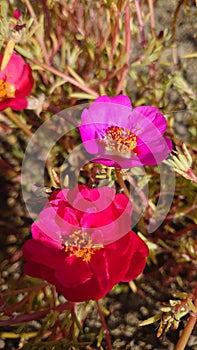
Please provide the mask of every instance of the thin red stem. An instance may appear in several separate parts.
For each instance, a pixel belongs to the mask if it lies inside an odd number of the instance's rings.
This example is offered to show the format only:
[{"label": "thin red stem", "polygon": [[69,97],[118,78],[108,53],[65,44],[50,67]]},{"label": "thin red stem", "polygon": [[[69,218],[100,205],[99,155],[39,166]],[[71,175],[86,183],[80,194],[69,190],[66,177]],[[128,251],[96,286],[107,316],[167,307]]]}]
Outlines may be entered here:
[{"label": "thin red stem", "polygon": [[29,0],[23,0],[25,3],[30,14],[33,19],[36,26],[38,26],[37,33],[37,38],[39,42],[43,52],[44,59],[46,63],[46,64],[50,65],[50,62],[46,47],[44,38],[42,30],[40,28],[39,23],[36,17],[36,15],[32,6]]},{"label": "thin red stem", "polygon": [[106,339],[108,350],[112,350],[112,346],[110,337],[109,332],[105,319],[101,310],[100,305],[98,300],[96,300],[96,303],[98,311],[101,321],[104,331]]},{"label": "thin red stem", "polygon": [[8,326],[12,324],[24,323],[27,322],[40,319],[44,317],[52,311],[56,311],[60,312],[66,310],[71,310],[73,307],[73,303],[71,302],[67,302],[65,303],[52,308],[46,310],[36,311],[38,312],[33,312],[29,314],[20,315],[16,316],[15,315],[10,317],[9,319],[4,320],[0,320],[0,326]]},{"label": "thin red stem", "polygon": [[153,38],[155,35],[155,26],[154,13],[154,9],[152,0],[148,0],[149,9],[150,17],[151,31]]},{"label": "thin red stem", "polygon": [[138,20],[140,28],[140,43],[141,43],[143,48],[145,48],[146,44],[145,34],[144,29],[144,23],[142,19],[141,11],[139,3],[139,0],[134,0],[135,7]]},{"label": "thin red stem", "polygon": [[[189,338],[197,321],[197,312],[194,314],[193,314],[190,316],[186,326],[183,331],[174,349],[175,350],[184,350],[186,346],[188,343]],[[197,286],[196,284],[195,295],[195,299],[194,304],[197,309]]]},{"label": "thin red stem", "polygon": [[88,87],[84,85],[72,78],[62,72],[59,71],[53,67],[49,65],[45,64],[41,62],[36,59],[31,59],[32,61],[33,62],[43,68],[55,75],[60,77],[66,81],[77,87],[83,91],[96,97],[98,97],[99,96],[97,92]]}]

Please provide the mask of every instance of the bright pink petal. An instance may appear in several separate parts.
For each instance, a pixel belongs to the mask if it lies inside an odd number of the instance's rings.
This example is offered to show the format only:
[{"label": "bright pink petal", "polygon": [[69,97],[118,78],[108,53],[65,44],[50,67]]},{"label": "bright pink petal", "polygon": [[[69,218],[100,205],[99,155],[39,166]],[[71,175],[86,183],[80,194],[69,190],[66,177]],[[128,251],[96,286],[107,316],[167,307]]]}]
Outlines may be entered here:
[{"label": "bright pink petal", "polygon": [[[13,53],[7,65],[4,70],[0,71],[0,79],[9,83],[14,86],[15,90],[15,97],[2,99],[0,102],[0,111],[8,107],[9,107],[15,110],[19,110],[27,108],[28,102],[27,104],[26,96],[29,95],[33,87],[34,82],[31,67],[27,64],[26,64],[22,57]],[[0,54],[0,64],[4,55]]]},{"label": "bright pink petal", "polygon": [[17,19],[18,20],[22,14],[18,9],[15,9],[13,14],[15,19]]},{"label": "bright pink petal", "polygon": [[54,235],[52,236],[53,238],[54,239],[50,238],[49,234],[46,234],[42,231],[41,230],[36,222],[34,222],[31,227],[32,236],[35,240],[39,240],[39,241],[44,243],[48,243],[53,246],[60,249],[62,248],[61,239],[60,241],[59,237],[59,235],[57,239],[54,238]]},{"label": "bright pink petal", "polygon": [[39,216],[39,221],[36,223],[40,230],[54,240],[58,242],[62,242],[62,240],[63,240],[73,232],[78,229],[79,225],[79,223],[74,212],[74,211],[69,208],[66,208],[65,212],[63,217],[56,212],[52,206],[51,207],[47,207],[43,209]]},{"label": "bright pink petal", "polygon": [[[0,80],[2,76],[6,76],[7,77],[7,81],[13,85],[16,86],[18,82],[22,79],[25,64],[26,64],[22,57],[14,53],[13,53],[5,69],[0,72]],[[3,55],[0,55],[0,63],[1,63]]]},{"label": "bright pink petal", "polygon": [[132,106],[129,98],[128,97],[128,96],[123,95],[113,96],[115,97],[110,97],[106,95],[104,95],[99,97],[94,101],[97,102],[105,102],[109,103],[120,104],[125,106],[129,106],[127,107],[132,108]]},{"label": "bright pink petal", "polygon": [[158,108],[149,106],[139,106],[134,109],[134,111],[140,114],[141,114],[150,120],[153,124],[160,132],[162,135],[166,130],[166,120],[164,116],[160,113],[159,112]]},{"label": "bright pink petal", "polygon": [[[125,105],[119,104],[99,102],[100,103],[93,103],[89,108],[86,113],[83,111],[81,116],[82,124],[83,125],[85,125],[90,124],[90,128],[92,123],[95,123],[97,127],[97,136],[100,136],[100,133],[103,133],[106,127],[111,126],[118,126],[128,128],[129,126],[129,122],[130,114],[132,113],[132,109]],[[94,125],[92,125],[93,130],[94,129]]]},{"label": "bright pink petal", "polygon": [[138,152],[138,157],[143,165],[153,165],[160,164],[163,160],[167,158],[168,154],[171,152],[172,148],[172,143],[170,139],[166,138],[162,138],[161,142],[160,139],[156,142],[151,143],[147,145],[142,143],[139,147]]},{"label": "bright pink petal", "polygon": [[[79,127],[79,129],[84,147],[88,153],[95,155],[90,161],[99,162],[107,166],[122,168],[129,168],[137,166],[158,164],[167,157],[169,151],[167,148],[171,149],[169,142],[164,138],[162,136],[166,129],[166,122],[165,118],[156,107],[146,106],[136,107],[133,112],[130,106],[126,101],[126,96],[122,95],[114,98],[113,100],[107,96],[100,96],[89,108],[84,110],[81,117],[82,123]],[[116,150],[116,141],[115,137],[112,141],[105,141],[108,129],[113,126],[129,130],[132,135],[136,136],[137,140],[137,146],[127,153],[122,154],[121,151]],[[154,158],[155,148],[157,147],[156,153],[158,155]],[[155,158],[159,160],[157,162],[152,160]],[[117,143],[121,143],[120,138]],[[145,151],[145,153],[140,152],[138,151]],[[120,101],[117,103],[114,101]],[[169,147],[165,145],[167,143]]]},{"label": "bright pink petal", "polygon": [[112,188],[106,187],[96,188],[92,189],[86,186],[79,186],[69,191],[67,198],[68,199],[68,203],[76,209],[88,214],[99,212],[109,207],[115,198],[116,194],[115,195],[115,190]]}]

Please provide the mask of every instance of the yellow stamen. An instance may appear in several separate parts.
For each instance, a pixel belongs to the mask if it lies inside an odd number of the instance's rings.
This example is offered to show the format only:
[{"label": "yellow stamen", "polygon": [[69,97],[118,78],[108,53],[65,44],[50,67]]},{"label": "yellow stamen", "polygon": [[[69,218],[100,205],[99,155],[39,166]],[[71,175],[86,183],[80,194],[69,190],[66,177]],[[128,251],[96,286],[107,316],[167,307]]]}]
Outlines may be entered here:
[{"label": "yellow stamen", "polygon": [[64,247],[65,252],[69,254],[69,256],[75,255],[76,257],[81,258],[82,258],[83,261],[88,262],[90,261],[92,255],[95,253],[96,249],[99,249],[103,247],[103,245],[92,245],[92,241],[90,236],[86,233],[83,232],[79,229],[70,235],[68,240],[65,241],[65,249]]},{"label": "yellow stamen", "polygon": [[114,151],[120,153],[124,156],[129,156],[132,150],[133,151],[136,147],[137,143],[137,139],[136,137],[129,129],[116,126],[110,126],[112,127],[108,127],[105,131],[105,135],[103,139],[107,149],[110,151]]},{"label": "yellow stamen", "polygon": [[0,80],[0,100],[3,100],[9,98],[14,98],[15,96],[15,87],[11,84],[10,83],[5,81],[1,79]]}]

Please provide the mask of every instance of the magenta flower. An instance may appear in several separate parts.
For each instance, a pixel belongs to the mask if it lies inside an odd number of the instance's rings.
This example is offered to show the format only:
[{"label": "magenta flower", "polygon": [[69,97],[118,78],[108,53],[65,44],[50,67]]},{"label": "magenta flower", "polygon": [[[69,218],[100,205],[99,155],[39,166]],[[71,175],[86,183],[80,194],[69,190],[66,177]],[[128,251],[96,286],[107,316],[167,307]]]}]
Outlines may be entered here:
[{"label": "magenta flower", "polygon": [[172,144],[171,140],[162,136],[166,129],[166,122],[165,118],[156,107],[146,106],[138,107],[132,110],[132,106],[128,97],[123,95],[115,97],[101,96],[87,109],[84,110],[81,115],[82,123],[79,128],[83,144],[87,152],[97,156],[91,160],[96,161],[108,166],[122,168],[130,168],[138,166],[160,164],[168,155],[172,149]]},{"label": "magenta flower", "polygon": [[15,9],[13,14],[15,19],[17,19],[17,20],[21,17],[22,13],[17,9]]},{"label": "magenta flower", "polygon": [[[15,110],[20,110],[26,108],[28,104],[26,97],[29,95],[33,87],[34,83],[32,72],[30,65],[25,62],[22,57],[18,55],[13,53],[8,63],[4,69],[0,73],[0,110],[4,110],[4,109],[9,107]],[[2,61],[3,55],[0,53],[0,64]]]},{"label": "magenta flower", "polygon": [[67,300],[76,302],[85,301],[91,299],[96,300],[105,296],[113,287],[117,283],[121,281],[127,282],[136,278],[143,270],[145,266],[148,253],[148,249],[146,245],[134,232],[130,231],[130,224],[131,205],[127,197],[122,194],[115,194],[114,190],[107,187],[96,189],[91,189],[85,186],[79,186],[79,189],[55,191],[50,198],[48,204],[40,214],[39,221],[32,224],[32,231],[33,239],[28,240],[23,247],[23,253],[26,261],[25,268],[25,272],[29,275],[47,280],[50,283],[55,285],[58,291],[62,293]]}]

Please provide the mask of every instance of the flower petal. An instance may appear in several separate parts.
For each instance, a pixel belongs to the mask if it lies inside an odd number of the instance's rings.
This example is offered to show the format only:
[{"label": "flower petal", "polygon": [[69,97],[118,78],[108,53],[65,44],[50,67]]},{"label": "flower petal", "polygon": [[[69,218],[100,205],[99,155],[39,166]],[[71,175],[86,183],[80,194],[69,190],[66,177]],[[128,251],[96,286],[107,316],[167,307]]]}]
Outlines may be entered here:
[{"label": "flower petal", "polygon": [[123,95],[113,96],[115,97],[110,97],[106,95],[104,95],[99,97],[94,101],[97,102],[107,102],[116,104],[120,104],[125,106],[129,106],[127,107],[132,108],[132,106],[129,98],[128,97],[128,96]]},{"label": "flower petal", "polygon": [[[137,166],[158,164],[167,157],[172,148],[169,141],[161,136],[166,131],[166,118],[159,112],[158,108],[150,106],[143,106],[135,108],[133,112],[130,104],[125,101],[129,101],[126,96],[122,95],[112,99],[106,96],[99,97],[89,108],[84,110],[81,117],[82,123],[79,128],[83,144],[87,152],[96,156],[90,161],[99,162],[104,165],[119,168],[129,168]],[[112,127],[117,127],[117,133],[121,128],[124,129],[122,133],[114,134],[107,134],[107,130]],[[116,128],[113,128],[113,133],[116,133]],[[129,139],[131,143],[131,147],[129,147]],[[156,156],[154,156],[156,147],[156,152]],[[124,152],[120,151],[124,148]]]},{"label": "flower petal", "polygon": [[162,134],[165,132],[166,128],[166,120],[164,116],[160,113],[159,112],[158,108],[150,106],[139,106],[134,109],[134,111],[144,116],[149,119],[160,132]]},{"label": "flower petal", "polygon": [[9,98],[11,99],[7,99],[0,101],[0,110],[4,110],[5,108],[9,108],[8,107],[13,109],[14,110],[21,110],[26,108],[28,104],[26,98]]},{"label": "flower petal", "polygon": [[[32,224],[32,231],[33,239],[28,240],[24,245],[23,250],[23,254],[26,261],[25,266],[25,272],[34,277],[45,279],[56,286],[57,290],[63,294],[67,300],[78,302],[92,299],[96,300],[105,296],[112,288],[114,284],[134,278],[141,273],[145,265],[145,261],[148,251],[144,242],[132,232],[130,231],[131,205],[127,197],[122,194],[115,194],[114,190],[106,187],[95,189],[88,188],[87,186],[82,185],[72,190],[55,191],[49,199],[49,201],[43,209],[39,216],[39,221]],[[79,210],[75,207],[82,201],[80,194],[90,204],[90,208],[86,207],[84,211]],[[88,236],[89,230],[92,230],[92,236]],[[93,239],[86,241],[86,236]],[[102,203],[107,206],[102,208]],[[67,237],[71,232],[71,238]],[[111,204],[109,200],[112,195]]]}]

